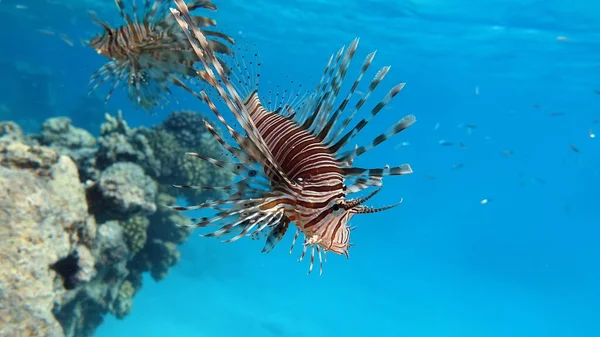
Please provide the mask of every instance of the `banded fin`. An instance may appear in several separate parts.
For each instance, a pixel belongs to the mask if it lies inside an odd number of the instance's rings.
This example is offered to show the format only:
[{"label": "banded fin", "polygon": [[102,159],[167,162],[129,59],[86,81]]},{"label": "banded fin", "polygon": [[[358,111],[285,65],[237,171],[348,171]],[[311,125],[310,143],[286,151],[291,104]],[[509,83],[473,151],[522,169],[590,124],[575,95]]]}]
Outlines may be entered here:
[{"label": "banded fin", "polygon": [[279,243],[287,231],[291,222],[286,216],[281,221],[272,227],[268,235],[266,240],[265,245],[262,250],[263,253],[270,253],[275,246]]},{"label": "banded fin", "polygon": [[[348,195],[359,192],[370,187],[378,187],[382,186],[382,177],[373,176],[366,178],[362,177],[355,179],[354,183],[350,184],[351,185],[346,185],[345,191],[344,191],[346,195]],[[348,176],[346,176],[346,180],[350,180]]]},{"label": "banded fin", "polygon": [[343,136],[334,144],[330,146],[330,150],[335,153],[337,152],[359,133],[370,121],[374,117],[400,92],[403,88],[405,84],[401,83],[390,90],[386,95],[383,100],[378,103],[371,111],[370,116],[362,119],[358,122],[354,128],[349,131]]},{"label": "banded fin", "polygon": [[329,137],[324,141],[329,145],[339,138],[343,132],[368,100],[373,92],[379,85],[383,80],[389,71],[390,67],[388,66],[383,66],[375,75],[369,84],[366,93],[357,101],[351,114],[344,119],[340,126],[336,126],[337,132],[336,130],[335,134],[331,133]]},{"label": "banded fin", "polygon": [[377,136],[373,139],[369,145],[365,146],[360,146],[355,149],[339,155],[337,159],[341,162],[351,162],[357,157],[363,154],[397,134],[406,129],[416,122],[416,117],[413,115],[409,115],[404,117],[399,121],[383,133]]},{"label": "banded fin", "polygon": [[[206,38],[202,32],[198,27],[194,26],[188,8],[182,0],[175,0],[177,10],[173,9],[171,11],[187,38],[203,66],[206,73],[207,77],[211,79],[211,83],[225,102],[236,118],[238,122],[246,132],[248,137],[262,156],[261,158],[266,165],[281,181],[289,186],[295,185],[288,179],[274,159],[268,148],[258,133],[256,126],[250,117],[248,112],[235,88],[211,49]],[[204,93],[205,102],[209,103],[208,97]],[[218,78],[222,81],[222,85],[219,83]],[[213,72],[213,68],[214,68],[218,76]]]},{"label": "banded fin", "polygon": [[413,172],[411,166],[408,164],[403,164],[403,165],[392,167],[387,166],[383,168],[370,168],[372,169],[354,167],[346,168],[342,168],[343,174],[347,176],[361,176],[376,177],[378,178],[386,176],[398,175],[402,175],[409,174]]},{"label": "banded fin", "polygon": [[358,46],[358,39],[354,39],[344,54],[344,48],[340,49],[335,57],[336,61],[335,65],[329,69],[328,77],[326,82],[321,88],[317,89],[314,99],[314,106],[312,106],[312,112],[301,126],[310,131],[313,135],[318,136],[319,132],[317,128],[326,120],[338,95],[350,64]]},{"label": "banded fin", "polygon": [[350,100],[354,94],[357,88],[365,73],[368,69],[372,62],[375,56],[376,52],[373,52],[368,55],[364,61],[360,72],[358,76],[355,80],[351,88],[344,99],[340,104],[336,110],[329,118],[326,124],[320,124],[322,125],[317,136],[320,140],[324,142],[331,132],[335,124],[339,119],[341,114],[345,109]]}]

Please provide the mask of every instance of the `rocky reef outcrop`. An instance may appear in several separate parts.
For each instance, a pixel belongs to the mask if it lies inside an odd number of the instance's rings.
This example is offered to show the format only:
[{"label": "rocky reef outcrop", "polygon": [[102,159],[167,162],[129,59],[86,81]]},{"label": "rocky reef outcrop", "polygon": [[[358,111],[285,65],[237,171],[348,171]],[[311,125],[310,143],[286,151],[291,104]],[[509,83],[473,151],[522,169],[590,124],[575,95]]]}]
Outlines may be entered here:
[{"label": "rocky reef outcrop", "polygon": [[106,114],[97,139],[87,131],[72,124],[70,119],[63,117],[51,118],[43,123],[40,134],[25,136],[18,124],[0,121],[0,262],[0,336],[92,336],[107,313],[123,319],[133,309],[133,297],[142,287],[142,275],[147,272],[157,281],[166,277],[170,268],[179,262],[178,246],[187,240],[190,231],[177,225],[187,221],[181,214],[170,211],[165,205],[173,204],[179,196],[193,202],[201,202],[212,196],[196,192],[185,194],[171,187],[172,183],[225,185],[233,179],[231,175],[183,154],[188,150],[218,157],[220,148],[204,128],[200,115],[190,112],[172,113],[162,125],[150,128],[130,128],[119,111],[115,116]]}]

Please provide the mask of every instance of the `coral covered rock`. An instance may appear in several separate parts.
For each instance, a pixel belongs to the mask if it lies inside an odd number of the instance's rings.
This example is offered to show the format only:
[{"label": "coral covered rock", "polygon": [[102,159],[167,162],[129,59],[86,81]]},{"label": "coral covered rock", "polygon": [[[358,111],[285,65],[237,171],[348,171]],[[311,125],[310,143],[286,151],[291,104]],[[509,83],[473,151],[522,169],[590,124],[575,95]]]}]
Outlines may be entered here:
[{"label": "coral covered rock", "polygon": [[43,145],[52,145],[53,147],[77,150],[81,148],[86,148],[93,147],[96,142],[94,137],[87,131],[73,126],[70,119],[66,117],[57,117],[46,120],[42,125],[41,140]]},{"label": "coral covered rock", "polygon": [[117,162],[133,162],[143,167],[150,174],[155,175],[160,169],[160,163],[155,157],[148,140],[142,132],[135,129],[131,129],[122,117],[122,113],[119,111],[116,117],[106,114],[106,122],[101,125],[101,135],[98,140],[99,146],[97,160],[97,164],[98,168],[103,169]]},{"label": "coral covered rock", "polygon": [[[121,226],[116,220],[98,225],[96,239],[89,249],[95,260],[96,273],[93,278],[73,291],[66,292],[53,308],[54,314],[63,327],[66,336],[92,336],[95,330],[102,322],[105,314],[112,312],[112,308],[118,300],[121,285],[128,276],[129,272],[126,267],[127,260],[130,256],[130,252],[125,241]],[[80,263],[82,274],[85,269],[85,263]]]},{"label": "coral covered rock", "polygon": [[136,291],[134,287],[130,281],[126,280],[121,286],[114,305],[112,310],[114,314],[117,318],[122,319],[130,312],[133,304],[133,297]]},{"label": "coral covered rock", "polygon": [[13,142],[14,141],[18,141],[22,140],[23,136],[23,132],[19,125],[13,122],[9,121],[0,122],[0,140],[9,141]]},{"label": "coral covered rock", "polygon": [[155,239],[166,240],[178,244],[184,243],[193,231],[193,228],[183,227],[181,225],[189,223],[189,219],[179,212],[174,212],[165,205],[173,205],[177,202],[175,197],[164,193],[159,193],[157,200],[157,212],[150,217],[150,225],[147,232],[148,239],[152,240]]},{"label": "coral covered rock", "polygon": [[145,246],[147,238],[147,231],[150,221],[146,217],[139,215],[130,218],[126,221],[121,222],[125,239],[132,253],[134,254],[140,251]]},{"label": "coral covered rock", "polygon": [[[88,215],[83,186],[79,182],[77,167],[69,157],[58,155],[55,150],[44,148],[33,148],[20,143],[11,143],[0,152],[0,216],[3,224],[0,228],[0,259],[2,263],[0,270],[0,316],[4,322],[0,326],[0,336],[63,336],[63,330],[53,315],[51,309],[65,290],[61,278],[72,278],[77,283],[79,277],[87,278],[86,273],[93,274],[93,267],[86,263],[86,272],[79,274],[70,274],[69,268],[65,269],[64,276],[50,267],[59,261],[68,257],[73,252],[71,240],[67,230],[83,226]],[[75,261],[75,273],[81,270],[78,261]]]},{"label": "coral covered rock", "polygon": [[133,298],[142,286],[142,274],[148,272],[157,281],[165,278],[171,268],[179,262],[180,254],[177,245],[186,241],[192,230],[177,226],[190,220],[164,206],[176,203],[176,196],[182,196],[197,204],[213,196],[200,190],[186,193],[171,187],[172,183],[224,186],[231,181],[232,175],[203,161],[184,155],[188,151],[218,157],[221,148],[205,129],[200,115],[188,112],[172,114],[161,126],[150,128],[130,128],[119,113],[115,117],[107,115],[97,140],[88,132],[73,126],[68,118],[52,118],[43,123],[41,135],[24,135],[18,124],[0,121],[0,218],[6,225],[0,227],[0,336],[92,336],[107,313],[123,319],[132,309]]},{"label": "coral covered rock", "polygon": [[99,173],[95,167],[95,158],[97,149],[95,148],[96,142],[95,138],[87,131],[73,126],[70,119],[65,117],[55,117],[43,122],[41,134],[39,138],[41,144],[57,149],[60,154],[69,156],[75,161],[80,171],[82,180],[92,179],[96,179]]},{"label": "coral covered rock", "polygon": [[155,200],[157,191],[156,183],[146,175],[141,167],[135,164],[127,162],[120,162],[112,165],[103,171],[95,189],[96,193],[92,195],[94,200],[90,200],[95,204],[95,209],[103,209],[107,211],[107,215],[117,217],[138,214],[153,214],[156,210]]},{"label": "coral covered rock", "polygon": [[180,259],[180,253],[174,243],[170,242],[165,242],[156,239],[148,243],[140,255],[145,256],[144,260],[151,263],[145,266],[150,272],[152,277],[157,281],[164,279],[167,275],[170,268],[178,263]]},{"label": "coral covered rock", "polygon": [[227,186],[234,176],[229,172],[197,158],[185,155],[186,152],[195,152],[210,157],[226,160],[226,158],[222,153],[222,147],[209,133],[204,125],[202,115],[192,112],[185,111],[170,114],[161,126],[144,131],[156,157],[161,163],[158,181],[169,188],[163,191],[186,198],[190,203],[199,203],[208,198],[215,198],[212,192],[199,190],[183,189],[176,189],[169,186],[173,184],[182,184],[212,186]]},{"label": "coral covered rock", "polygon": [[11,168],[29,169],[42,171],[47,170],[57,161],[59,156],[57,151],[46,147],[36,146],[31,146],[18,142],[0,142],[0,165]]}]

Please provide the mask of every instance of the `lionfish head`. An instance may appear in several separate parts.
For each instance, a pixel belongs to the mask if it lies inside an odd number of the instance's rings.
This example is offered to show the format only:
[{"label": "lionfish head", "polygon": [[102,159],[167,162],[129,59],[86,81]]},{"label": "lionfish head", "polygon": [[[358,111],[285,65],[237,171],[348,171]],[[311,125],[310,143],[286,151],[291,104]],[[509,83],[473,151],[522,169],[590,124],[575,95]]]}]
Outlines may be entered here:
[{"label": "lionfish head", "polygon": [[109,34],[113,34],[112,33],[111,31],[106,31],[102,34],[99,34],[93,37],[88,43],[88,45],[92,48],[99,54],[110,58],[110,55],[108,50]]},{"label": "lionfish head", "polygon": [[313,233],[305,230],[305,234],[307,237],[307,244],[317,244],[328,251],[341,255],[349,256],[348,250],[353,245],[349,242],[350,236],[350,232],[355,228],[349,226],[349,221],[354,215],[380,212],[397,206],[402,203],[402,200],[395,204],[385,206],[377,208],[366,206],[363,204],[380,191],[380,188],[372,192],[368,195],[362,198],[350,199],[341,198],[333,200],[327,207],[327,211],[320,212],[322,215],[319,220],[319,227],[332,228],[333,232],[329,235],[312,237]]},{"label": "lionfish head", "polygon": [[[349,258],[348,250],[351,245],[349,241],[350,239],[350,233],[351,229],[348,224],[351,217],[355,214],[347,208],[345,199],[339,199],[332,202],[329,206],[330,214],[323,220],[327,222],[324,228],[333,228],[333,234],[318,238],[319,244],[322,247],[327,251],[330,251],[336,254],[344,255]],[[309,237],[309,243],[310,241],[310,235]]]},{"label": "lionfish head", "polygon": [[340,225],[334,235],[329,245],[328,250],[332,251],[338,254],[345,254],[348,258],[348,249],[351,245],[349,242],[350,231],[354,228],[348,227],[348,222],[354,215],[359,214],[375,213],[390,209],[397,206],[402,203],[402,200],[395,204],[385,206],[378,208],[365,206],[364,203],[367,201],[381,190],[379,188],[363,198],[352,199],[348,200],[344,199],[336,201],[330,206],[334,217],[333,221]]},{"label": "lionfish head", "polygon": [[97,24],[103,28],[104,32],[96,35],[88,41],[88,45],[94,49],[97,53],[107,57],[109,57],[109,53],[108,49],[109,43],[115,33],[108,23],[97,18],[96,13],[90,10],[88,13],[93,22]]}]

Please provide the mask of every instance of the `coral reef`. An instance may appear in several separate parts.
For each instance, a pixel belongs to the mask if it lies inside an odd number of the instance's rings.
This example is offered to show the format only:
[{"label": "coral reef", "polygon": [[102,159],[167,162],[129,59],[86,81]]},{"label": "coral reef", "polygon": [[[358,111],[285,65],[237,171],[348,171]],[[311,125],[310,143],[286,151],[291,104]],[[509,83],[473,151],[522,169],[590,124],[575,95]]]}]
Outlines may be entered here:
[{"label": "coral reef", "polygon": [[145,174],[143,169],[136,164],[129,162],[118,162],[108,167],[102,172],[98,181],[90,190],[91,199],[94,209],[104,209],[103,215],[108,216],[117,217],[122,216],[126,217],[137,214],[153,214],[156,210],[155,200],[157,187],[155,182],[150,177]]},{"label": "coral reef", "polygon": [[131,129],[123,118],[121,111],[118,111],[116,118],[106,113],[106,121],[101,125],[98,154],[97,159],[97,167],[101,170],[117,162],[130,162],[135,163],[141,166],[152,175],[156,176],[160,170],[160,161],[155,157],[154,152],[144,134],[143,129]]},{"label": "coral reef", "polygon": [[[188,181],[197,185],[216,186],[221,182],[232,180],[232,175],[227,170],[214,170],[211,164],[189,156],[182,156],[180,152],[196,152],[203,155],[219,159],[225,159],[221,152],[221,148],[217,141],[208,133],[204,125],[203,117],[195,112],[182,111],[171,113],[161,126],[146,130],[142,129],[155,153],[156,157],[160,159],[162,166],[157,178],[159,182],[166,185]],[[207,192],[187,189],[175,191],[177,195],[185,198],[194,203],[208,196]],[[213,170],[213,175],[204,174],[208,170]]]},{"label": "coral reef", "polygon": [[73,126],[70,119],[65,117],[57,117],[46,120],[43,124],[41,130],[41,134],[35,138],[40,144],[57,149],[61,155],[66,155],[72,158],[77,165],[80,172],[80,178],[84,180],[97,178],[98,173],[95,169],[96,145],[96,140],[88,131]]},{"label": "coral reef", "polygon": [[172,113],[162,125],[149,128],[130,128],[119,111],[116,116],[106,115],[97,139],[88,131],[73,125],[69,118],[57,117],[44,121],[39,135],[25,135],[15,122],[0,122],[0,218],[4,219],[0,231],[0,261],[0,336],[91,336],[108,313],[122,320],[134,307],[133,297],[142,287],[142,274],[148,272],[157,281],[164,279],[180,258],[178,246],[187,240],[191,230],[176,226],[188,220],[163,205],[174,204],[177,197],[187,197],[190,202],[201,202],[212,196],[203,193],[181,194],[169,184],[180,183],[227,185],[233,176],[183,154],[188,150],[217,156],[219,148],[204,128],[201,115],[189,112]]},{"label": "coral reef", "polygon": [[[55,299],[67,291],[63,286],[55,287],[55,273],[51,272],[49,266],[70,255],[72,239],[70,234],[78,227],[85,225],[88,216],[84,187],[80,184],[76,166],[72,160],[64,156],[60,156],[52,149],[30,147],[21,143],[14,143],[0,147],[0,211],[3,224],[0,228],[0,236],[2,240],[0,247],[0,257],[3,261],[0,270],[0,302],[3,306],[2,323],[0,327],[0,336],[62,336],[62,328],[54,318],[51,310]],[[79,275],[63,275],[77,279]]]}]

